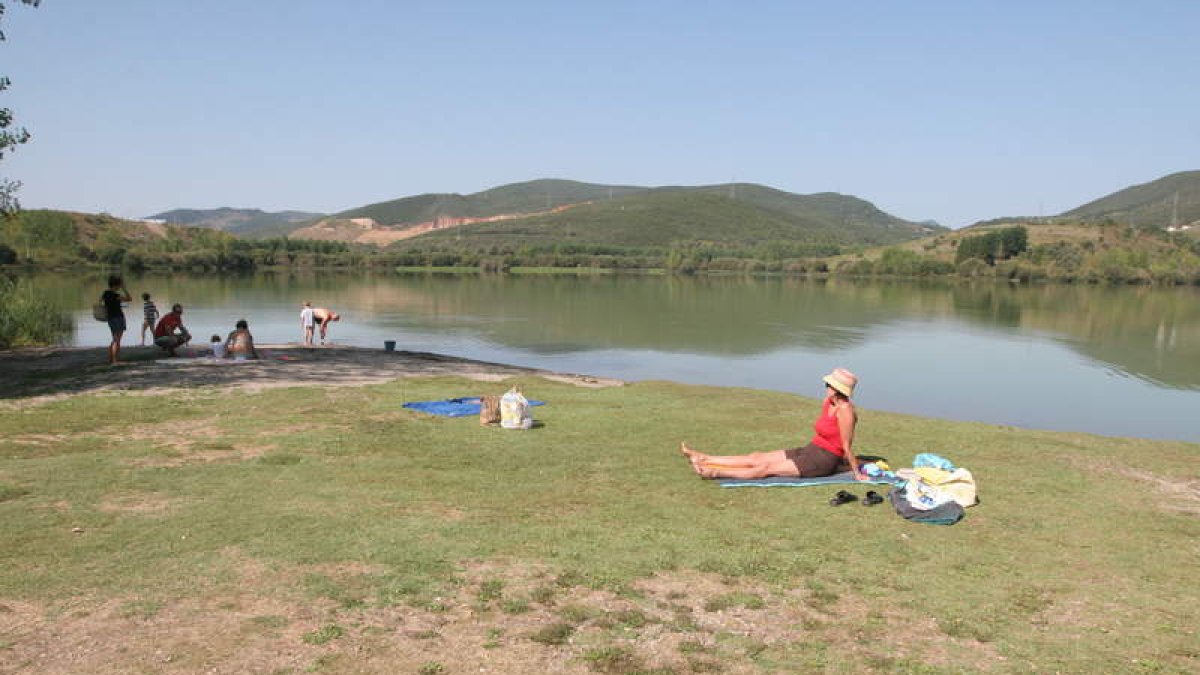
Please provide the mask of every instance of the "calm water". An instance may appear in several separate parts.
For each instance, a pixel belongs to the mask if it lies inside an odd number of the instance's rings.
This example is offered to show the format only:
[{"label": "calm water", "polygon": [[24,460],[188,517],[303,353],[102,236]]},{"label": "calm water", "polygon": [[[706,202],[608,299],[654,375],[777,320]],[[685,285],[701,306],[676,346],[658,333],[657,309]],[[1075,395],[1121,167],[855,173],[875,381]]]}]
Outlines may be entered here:
[{"label": "calm water", "polygon": [[[329,333],[336,343],[373,347],[393,338],[400,348],[632,380],[665,379],[691,383],[746,386],[819,396],[819,377],[834,366],[845,366],[860,374],[860,407],[1035,428],[1084,431],[1101,434],[1200,441],[1200,289],[1181,289],[935,285],[743,278],[388,276],[317,274],[234,277],[150,277],[128,279],[131,293],[151,292],[161,309],[177,301],[185,306],[185,322],[198,338],[227,333],[244,316],[259,343],[298,341],[298,312],[305,299],[343,313]],[[91,318],[89,308],[102,289],[102,281],[48,275],[37,282],[50,294],[77,311],[76,345],[107,345],[107,327]],[[134,322],[124,344],[139,342]],[[140,299],[130,316],[140,319]]]}]

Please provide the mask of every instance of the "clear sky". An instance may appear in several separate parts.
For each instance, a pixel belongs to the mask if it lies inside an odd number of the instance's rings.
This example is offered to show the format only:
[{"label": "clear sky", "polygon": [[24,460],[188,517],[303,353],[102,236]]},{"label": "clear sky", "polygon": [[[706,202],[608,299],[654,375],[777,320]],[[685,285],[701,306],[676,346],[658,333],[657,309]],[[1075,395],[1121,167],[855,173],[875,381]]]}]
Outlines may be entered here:
[{"label": "clear sky", "polygon": [[1055,214],[1133,184],[1200,167],[1200,7],[1196,0],[775,2],[637,1],[576,2],[344,0],[45,0],[35,9],[7,1],[0,71],[14,81],[0,101],[35,138],[0,162],[0,176],[22,181],[22,205],[139,217],[174,208],[248,207],[329,212],[426,192],[469,193],[512,182],[551,177],[610,184],[671,185],[754,182],[797,193],[835,191],[864,198],[896,216],[958,227],[993,217]]}]

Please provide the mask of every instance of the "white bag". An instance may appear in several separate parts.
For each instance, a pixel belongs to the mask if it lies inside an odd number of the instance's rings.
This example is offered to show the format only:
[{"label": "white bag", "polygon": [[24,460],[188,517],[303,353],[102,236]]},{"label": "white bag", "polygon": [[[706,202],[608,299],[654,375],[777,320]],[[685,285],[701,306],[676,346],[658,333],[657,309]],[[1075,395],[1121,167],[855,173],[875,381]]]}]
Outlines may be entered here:
[{"label": "white bag", "polygon": [[517,387],[514,387],[500,398],[500,424],[502,428],[511,429],[530,429],[533,422],[528,401],[521,393]]}]

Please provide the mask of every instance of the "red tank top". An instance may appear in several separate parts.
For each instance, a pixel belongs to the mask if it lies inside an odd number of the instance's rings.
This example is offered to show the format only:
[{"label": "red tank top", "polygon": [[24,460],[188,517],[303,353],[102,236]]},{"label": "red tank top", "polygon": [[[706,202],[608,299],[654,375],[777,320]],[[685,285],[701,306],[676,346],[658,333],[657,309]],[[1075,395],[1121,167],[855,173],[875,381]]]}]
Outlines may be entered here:
[{"label": "red tank top", "polygon": [[823,403],[821,413],[814,425],[815,436],[810,442],[838,456],[844,456],[843,442],[837,416],[829,414],[831,406],[827,398]]}]

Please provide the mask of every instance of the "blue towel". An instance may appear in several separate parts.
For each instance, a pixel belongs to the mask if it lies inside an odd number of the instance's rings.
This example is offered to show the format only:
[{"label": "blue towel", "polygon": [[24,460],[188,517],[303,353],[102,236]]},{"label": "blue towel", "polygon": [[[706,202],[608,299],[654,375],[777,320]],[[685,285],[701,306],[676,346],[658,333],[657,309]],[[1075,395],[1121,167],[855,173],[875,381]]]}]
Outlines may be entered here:
[{"label": "blue towel", "polygon": [[855,479],[852,472],[847,471],[829,476],[815,477],[775,476],[759,479],[719,479],[719,486],[724,487],[803,487],[836,484],[891,484],[897,481],[881,477],[860,481]]},{"label": "blue towel", "polygon": [[[476,397],[450,399],[439,401],[407,402],[402,407],[434,415],[450,417],[457,417],[479,415],[481,410],[481,399]],[[529,400],[529,406],[545,406],[544,402]]]}]

